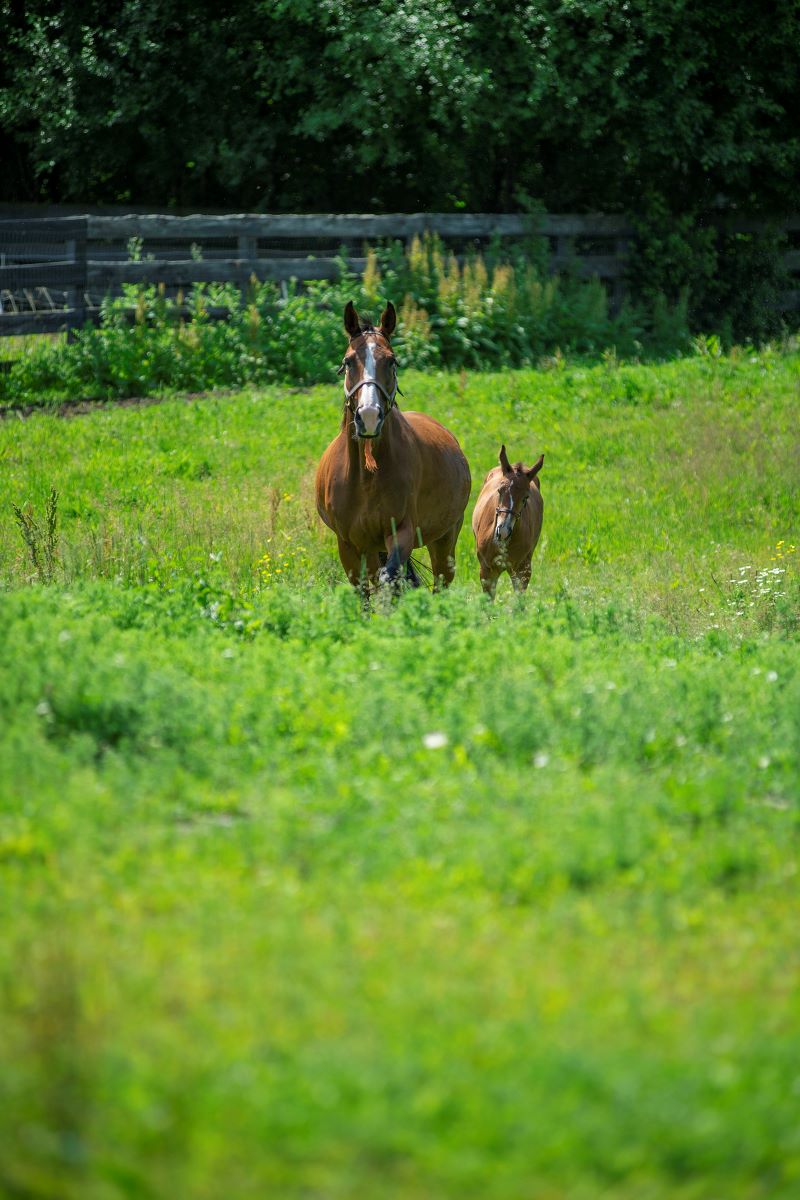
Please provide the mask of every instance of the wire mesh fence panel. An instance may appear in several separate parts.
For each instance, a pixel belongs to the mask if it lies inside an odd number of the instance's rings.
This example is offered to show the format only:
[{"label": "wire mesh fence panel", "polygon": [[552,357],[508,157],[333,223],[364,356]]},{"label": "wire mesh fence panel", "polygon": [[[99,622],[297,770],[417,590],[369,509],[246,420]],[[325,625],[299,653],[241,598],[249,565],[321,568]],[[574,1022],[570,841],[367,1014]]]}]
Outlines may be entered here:
[{"label": "wire mesh fence panel", "polygon": [[59,219],[26,221],[0,221],[0,333],[34,332],[38,329],[74,328],[85,321],[87,270],[87,220],[83,216]]}]

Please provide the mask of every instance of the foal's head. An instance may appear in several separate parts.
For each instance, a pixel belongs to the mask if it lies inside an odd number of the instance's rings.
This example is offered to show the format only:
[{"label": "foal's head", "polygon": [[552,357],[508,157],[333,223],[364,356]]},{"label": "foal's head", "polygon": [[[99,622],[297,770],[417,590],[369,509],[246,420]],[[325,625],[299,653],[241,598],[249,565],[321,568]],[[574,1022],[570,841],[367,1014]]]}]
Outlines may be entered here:
[{"label": "foal's head", "polygon": [[512,467],[506,453],[505,445],[501,445],[499,460],[503,474],[497,492],[498,498],[495,516],[494,541],[500,543],[507,541],[511,535],[519,517],[529,500],[531,481],[539,487],[538,474],[543,464],[543,454],[530,470],[526,470],[520,461]]},{"label": "foal's head", "polygon": [[397,363],[389,341],[396,325],[396,312],[390,301],[382,313],[379,328],[360,318],[351,300],[344,309],[344,326],[350,342],[339,372],[344,374],[345,402],[353,414],[355,436],[362,439],[379,438],[386,417],[394,405],[397,391]]}]

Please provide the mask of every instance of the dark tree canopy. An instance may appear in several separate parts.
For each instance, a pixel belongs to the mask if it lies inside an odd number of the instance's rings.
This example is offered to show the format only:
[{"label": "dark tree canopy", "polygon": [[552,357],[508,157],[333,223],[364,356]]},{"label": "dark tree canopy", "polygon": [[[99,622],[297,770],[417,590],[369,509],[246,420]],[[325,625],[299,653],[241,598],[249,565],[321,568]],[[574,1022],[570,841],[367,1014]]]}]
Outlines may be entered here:
[{"label": "dark tree canopy", "polygon": [[535,199],[552,211],[702,212],[722,203],[748,211],[785,212],[798,206],[797,181],[800,170],[800,11],[795,0],[760,7],[744,1],[675,0],[654,6],[649,0],[536,0],[530,4],[442,0],[349,0],[236,0],[226,5],[198,0],[190,6],[173,0],[83,0],[79,5],[46,0],[0,0],[3,46],[0,64],[0,199],[285,211],[510,210]]}]

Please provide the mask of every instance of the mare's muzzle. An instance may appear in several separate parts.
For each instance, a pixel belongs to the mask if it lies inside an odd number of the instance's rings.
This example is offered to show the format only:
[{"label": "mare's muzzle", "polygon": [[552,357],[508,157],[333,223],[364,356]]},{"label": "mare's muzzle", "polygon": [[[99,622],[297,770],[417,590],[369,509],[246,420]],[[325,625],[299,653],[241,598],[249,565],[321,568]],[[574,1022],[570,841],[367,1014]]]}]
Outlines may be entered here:
[{"label": "mare's muzzle", "polygon": [[357,437],[369,439],[377,438],[380,434],[386,415],[394,405],[396,393],[390,395],[377,379],[363,378],[351,390],[345,389],[346,403],[352,410]]},{"label": "mare's muzzle", "polygon": [[363,403],[357,408],[354,415],[357,437],[370,439],[377,438],[380,434],[385,417],[383,410],[379,403]]}]

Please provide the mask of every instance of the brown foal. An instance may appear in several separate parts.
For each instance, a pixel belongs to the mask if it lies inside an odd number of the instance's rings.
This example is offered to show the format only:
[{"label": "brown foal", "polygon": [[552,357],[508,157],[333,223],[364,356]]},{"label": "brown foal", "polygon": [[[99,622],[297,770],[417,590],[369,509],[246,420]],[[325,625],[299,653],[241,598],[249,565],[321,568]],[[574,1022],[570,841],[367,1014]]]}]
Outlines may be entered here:
[{"label": "brown foal", "polygon": [[543,517],[543,503],[538,476],[544,460],[543,454],[529,471],[519,462],[511,467],[503,444],[499,456],[500,466],[492,469],[487,476],[475,506],[472,522],[483,590],[493,598],[500,574],[507,569],[516,590],[526,590],[530,579],[532,554],[540,536]]}]

